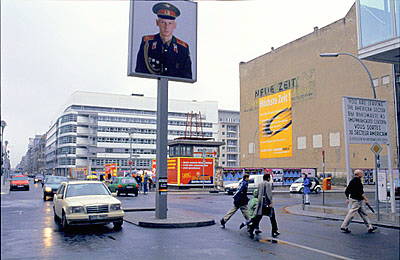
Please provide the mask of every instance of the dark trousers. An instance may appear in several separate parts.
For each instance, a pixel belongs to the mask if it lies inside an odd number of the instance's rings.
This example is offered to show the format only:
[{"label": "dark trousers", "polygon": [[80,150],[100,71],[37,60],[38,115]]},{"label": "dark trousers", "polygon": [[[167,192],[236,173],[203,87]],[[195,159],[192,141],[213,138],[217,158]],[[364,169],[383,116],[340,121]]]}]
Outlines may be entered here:
[{"label": "dark trousers", "polygon": [[[251,221],[249,225],[249,232],[252,233],[253,233],[254,229],[259,229],[259,224],[263,216],[264,215],[256,215],[255,217],[251,219]],[[272,207],[271,212],[270,220],[272,228],[272,232],[278,231],[277,220],[276,222],[275,212],[273,208]]]}]

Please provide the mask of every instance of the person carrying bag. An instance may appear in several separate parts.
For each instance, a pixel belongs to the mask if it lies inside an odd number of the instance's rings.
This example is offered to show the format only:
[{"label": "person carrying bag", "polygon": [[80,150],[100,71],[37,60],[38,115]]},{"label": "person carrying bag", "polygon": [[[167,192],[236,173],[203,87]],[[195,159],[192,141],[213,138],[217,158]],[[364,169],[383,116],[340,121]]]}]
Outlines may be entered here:
[{"label": "person carrying bag", "polygon": [[259,194],[258,195],[258,203],[255,216],[251,220],[248,231],[250,238],[254,238],[254,230],[259,228],[259,224],[263,216],[267,216],[270,217],[271,224],[272,228],[272,236],[277,237],[280,233],[278,232],[278,228],[275,216],[275,213],[272,202],[272,184],[270,183],[271,177],[269,173],[263,174],[263,182],[258,185]]}]

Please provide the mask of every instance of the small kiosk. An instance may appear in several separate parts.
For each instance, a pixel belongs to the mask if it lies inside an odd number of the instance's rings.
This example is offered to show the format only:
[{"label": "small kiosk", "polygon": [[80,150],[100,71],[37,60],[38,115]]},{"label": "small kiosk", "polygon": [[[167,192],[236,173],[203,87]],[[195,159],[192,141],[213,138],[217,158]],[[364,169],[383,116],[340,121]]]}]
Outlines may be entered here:
[{"label": "small kiosk", "polygon": [[215,170],[217,163],[219,152],[219,147],[225,143],[223,142],[215,141],[211,138],[189,137],[182,138],[178,138],[168,143],[169,148],[168,171],[168,186],[185,187],[215,187]]}]

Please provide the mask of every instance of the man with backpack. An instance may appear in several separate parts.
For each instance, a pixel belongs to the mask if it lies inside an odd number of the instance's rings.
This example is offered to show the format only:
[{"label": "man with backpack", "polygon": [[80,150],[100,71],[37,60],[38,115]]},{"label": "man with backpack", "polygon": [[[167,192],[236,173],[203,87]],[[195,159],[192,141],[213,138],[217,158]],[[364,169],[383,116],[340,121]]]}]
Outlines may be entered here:
[{"label": "man with backpack", "polygon": [[246,220],[249,220],[247,204],[249,200],[247,196],[248,186],[249,175],[248,174],[244,174],[244,175],[239,188],[233,197],[234,200],[233,205],[234,203],[233,209],[232,207],[220,221],[221,227],[221,228],[225,228],[225,225],[230,218],[234,215],[236,211],[240,209],[242,213],[242,214]]}]

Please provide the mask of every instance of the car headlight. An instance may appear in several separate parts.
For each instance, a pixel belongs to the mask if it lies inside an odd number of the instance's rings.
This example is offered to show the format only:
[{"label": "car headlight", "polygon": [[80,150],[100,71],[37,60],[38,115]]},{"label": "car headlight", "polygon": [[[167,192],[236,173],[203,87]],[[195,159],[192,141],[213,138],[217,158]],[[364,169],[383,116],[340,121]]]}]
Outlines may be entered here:
[{"label": "car headlight", "polygon": [[80,206],[73,206],[69,208],[69,210],[71,214],[78,213],[84,213],[84,207]]},{"label": "car headlight", "polygon": [[45,187],[45,191],[47,192],[51,192],[52,190],[52,188],[50,187]]},{"label": "car headlight", "polygon": [[110,211],[114,211],[121,210],[121,204],[111,204],[110,207]]}]

